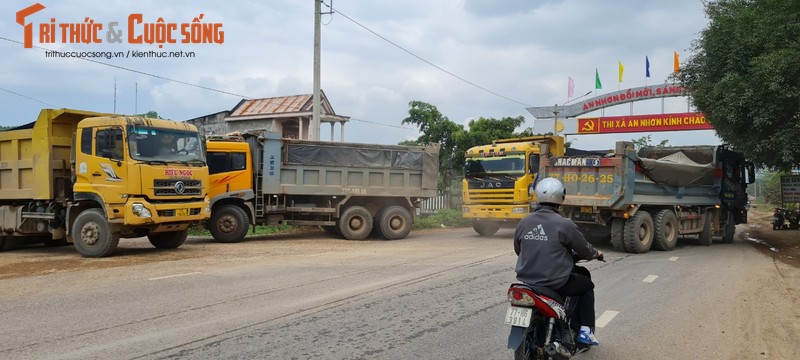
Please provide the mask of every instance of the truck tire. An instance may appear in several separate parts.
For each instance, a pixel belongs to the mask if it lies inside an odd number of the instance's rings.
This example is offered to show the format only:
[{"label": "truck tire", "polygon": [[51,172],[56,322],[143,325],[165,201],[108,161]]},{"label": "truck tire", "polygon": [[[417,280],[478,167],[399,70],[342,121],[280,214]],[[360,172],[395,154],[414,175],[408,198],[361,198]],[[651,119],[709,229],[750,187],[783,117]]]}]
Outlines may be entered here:
[{"label": "truck tire", "polygon": [[474,230],[481,236],[489,236],[494,235],[498,231],[500,226],[494,222],[488,221],[476,221],[472,223],[472,225]]},{"label": "truck tire", "polygon": [[242,241],[245,237],[248,231],[249,222],[249,218],[244,209],[236,205],[228,204],[213,209],[209,224],[209,230],[216,241],[223,243],[233,243]]},{"label": "truck tire", "polygon": [[677,217],[673,211],[669,209],[664,209],[655,214],[654,223],[654,235],[653,246],[656,250],[667,251],[673,250],[677,243],[679,223]]},{"label": "truck tire", "polygon": [[188,234],[188,230],[184,230],[180,231],[168,232],[156,233],[148,234],[147,236],[152,245],[157,248],[162,249],[174,249],[180,247],[184,243],[187,238]]},{"label": "truck tire", "polygon": [[352,206],[344,210],[337,223],[338,225],[339,231],[344,238],[350,240],[362,240],[368,237],[372,230],[373,226],[373,220],[371,214],[366,208],[359,206]]},{"label": "truck tire", "polygon": [[626,251],[630,253],[645,253],[649,251],[651,246],[652,246],[654,234],[654,227],[653,220],[649,212],[642,210],[638,210],[634,215],[625,222],[623,237]]},{"label": "truck tire", "polygon": [[624,241],[624,231],[625,219],[619,218],[612,219],[610,234],[610,242],[614,249],[621,252],[626,252]]},{"label": "truck tire", "polygon": [[380,236],[388,240],[392,240],[405,238],[411,230],[412,222],[413,221],[410,213],[406,208],[394,205],[381,210],[375,218],[376,227]]},{"label": "truck tire", "polygon": [[733,243],[734,239],[735,231],[735,223],[733,215],[730,211],[727,214],[727,220],[724,229],[724,234],[722,238],[722,243]]},{"label": "truck tire", "polygon": [[712,215],[711,212],[706,212],[705,216],[703,228],[701,232],[698,237],[698,244],[704,246],[709,246],[712,244],[711,225],[711,219]]},{"label": "truck tire", "polygon": [[118,245],[120,237],[118,233],[112,233],[106,218],[101,209],[93,208],[84,211],[77,215],[72,230],[73,245],[80,254],[85,257],[102,257],[107,256],[114,252]]}]

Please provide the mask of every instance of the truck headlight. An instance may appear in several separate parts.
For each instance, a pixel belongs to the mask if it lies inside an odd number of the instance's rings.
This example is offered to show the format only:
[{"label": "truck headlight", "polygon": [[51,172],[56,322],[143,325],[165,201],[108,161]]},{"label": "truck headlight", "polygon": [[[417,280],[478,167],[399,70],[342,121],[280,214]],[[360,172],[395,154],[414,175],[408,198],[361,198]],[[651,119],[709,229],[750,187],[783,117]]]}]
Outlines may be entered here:
[{"label": "truck headlight", "polygon": [[512,208],[512,213],[517,214],[522,214],[527,213],[527,208],[525,207],[516,207]]},{"label": "truck headlight", "polygon": [[470,209],[467,207],[462,207],[462,212],[465,213],[470,213]]},{"label": "truck headlight", "polygon": [[132,206],[132,210],[134,214],[140,217],[147,218],[153,217],[151,213],[143,204],[139,203],[133,203]]}]

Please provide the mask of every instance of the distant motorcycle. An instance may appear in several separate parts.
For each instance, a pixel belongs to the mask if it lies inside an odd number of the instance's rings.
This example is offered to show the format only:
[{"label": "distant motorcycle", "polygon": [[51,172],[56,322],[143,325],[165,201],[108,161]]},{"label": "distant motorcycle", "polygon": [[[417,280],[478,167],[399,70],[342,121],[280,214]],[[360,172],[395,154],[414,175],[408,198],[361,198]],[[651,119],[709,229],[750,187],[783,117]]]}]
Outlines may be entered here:
[{"label": "distant motorcycle", "polygon": [[793,230],[800,229],[800,213],[796,210],[791,210],[787,211],[785,216],[786,220],[788,223],[788,228]]},{"label": "distant motorcycle", "polygon": [[[589,350],[590,345],[577,342],[577,337],[580,326],[575,318],[578,297],[570,297],[564,298],[553,290],[545,287],[534,287],[520,283],[513,283],[508,290],[507,296],[511,305],[506,313],[505,324],[512,326],[508,339],[508,348],[515,351],[515,360],[564,359],[568,359],[577,354]],[[576,267],[577,271],[590,277],[589,271],[582,267]]]},{"label": "distant motorcycle", "polygon": [[780,209],[775,209],[774,213],[773,214],[773,221],[772,219],[773,230],[779,230],[784,229],[784,224],[785,220],[784,218],[783,211]]}]

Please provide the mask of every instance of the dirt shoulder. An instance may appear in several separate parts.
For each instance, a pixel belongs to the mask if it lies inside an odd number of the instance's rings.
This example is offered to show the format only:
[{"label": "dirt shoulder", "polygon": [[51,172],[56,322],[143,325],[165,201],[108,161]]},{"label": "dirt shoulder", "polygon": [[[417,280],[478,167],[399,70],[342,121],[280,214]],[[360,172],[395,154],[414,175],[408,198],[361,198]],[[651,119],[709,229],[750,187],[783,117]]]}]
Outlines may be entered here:
[{"label": "dirt shoulder", "polygon": [[751,209],[748,215],[748,223],[739,225],[737,231],[744,231],[744,239],[752,244],[755,248],[781,262],[795,267],[800,269],[800,230],[772,230],[772,213],[769,208],[756,207]]}]

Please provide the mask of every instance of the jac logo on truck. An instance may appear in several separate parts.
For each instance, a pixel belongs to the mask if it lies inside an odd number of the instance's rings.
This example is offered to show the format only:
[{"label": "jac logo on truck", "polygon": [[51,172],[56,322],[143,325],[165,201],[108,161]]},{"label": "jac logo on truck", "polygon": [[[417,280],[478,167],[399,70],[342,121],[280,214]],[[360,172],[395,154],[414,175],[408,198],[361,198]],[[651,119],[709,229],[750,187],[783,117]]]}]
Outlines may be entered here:
[{"label": "jac logo on truck", "polygon": [[557,158],[553,165],[553,166],[564,167],[574,167],[583,166],[600,167],[600,159],[594,158]]},{"label": "jac logo on truck", "polygon": [[193,171],[190,169],[165,169],[164,171],[164,175],[166,176],[179,177],[190,177],[193,175]]}]

